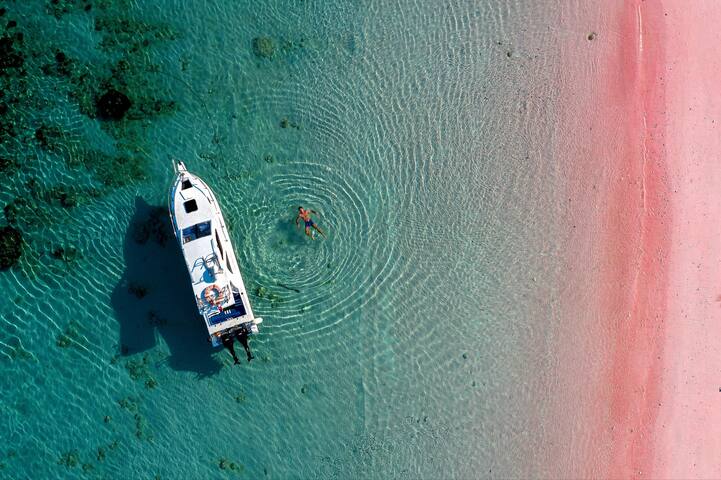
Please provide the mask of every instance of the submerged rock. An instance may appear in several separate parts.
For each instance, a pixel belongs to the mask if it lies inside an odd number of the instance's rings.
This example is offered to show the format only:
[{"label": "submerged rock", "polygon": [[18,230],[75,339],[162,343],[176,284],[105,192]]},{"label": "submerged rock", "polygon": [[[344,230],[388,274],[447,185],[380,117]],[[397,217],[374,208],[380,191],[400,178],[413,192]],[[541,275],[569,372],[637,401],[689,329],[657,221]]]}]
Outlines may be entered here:
[{"label": "submerged rock", "polygon": [[260,58],[272,58],[275,52],[275,46],[273,40],[269,37],[257,37],[252,40],[252,45],[253,51],[256,56]]},{"label": "submerged rock", "polygon": [[22,237],[21,232],[11,226],[5,226],[0,228],[0,270],[4,270],[8,269],[17,263],[22,254]]},{"label": "submerged rock", "polygon": [[114,89],[110,89],[100,97],[96,104],[98,117],[105,120],[119,120],[123,118],[132,105],[131,101],[125,94]]}]

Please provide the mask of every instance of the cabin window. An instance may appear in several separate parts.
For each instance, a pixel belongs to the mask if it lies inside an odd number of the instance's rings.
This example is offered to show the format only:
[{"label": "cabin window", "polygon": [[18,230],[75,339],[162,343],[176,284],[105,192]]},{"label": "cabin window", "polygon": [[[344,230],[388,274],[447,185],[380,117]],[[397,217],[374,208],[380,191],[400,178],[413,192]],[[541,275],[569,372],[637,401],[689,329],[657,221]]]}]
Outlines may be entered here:
[{"label": "cabin window", "polygon": [[234,273],[231,267],[231,265],[229,261],[229,258],[226,258],[226,265],[228,269],[231,273]]},{"label": "cabin window", "polygon": [[193,199],[192,199],[185,202],[184,203],[185,213],[190,213],[198,210],[197,202]]},{"label": "cabin window", "polygon": [[220,257],[223,258],[224,256],[224,254],[222,246],[219,238],[218,231],[219,230],[215,230],[215,237],[218,249],[220,253]]},{"label": "cabin window", "polygon": [[192,185],[189,179],[184,179],[182,182],[182,188],[180,189],[184,190],[192,188]]},{"label": "cabin window", "polygon": [[211,223],[212,222],[208,221],[188,227],[182,230],[183,244],[190,242],[194,240],[208,236],[211,234]]}]

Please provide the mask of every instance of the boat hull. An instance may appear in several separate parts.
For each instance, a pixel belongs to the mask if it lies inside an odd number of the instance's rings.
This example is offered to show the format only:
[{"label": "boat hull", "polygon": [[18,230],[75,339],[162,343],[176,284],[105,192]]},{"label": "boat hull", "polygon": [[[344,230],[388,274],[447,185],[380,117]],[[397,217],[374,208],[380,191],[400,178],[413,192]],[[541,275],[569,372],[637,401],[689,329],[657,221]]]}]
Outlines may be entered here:
[{"label": "boat hull", "polygon": [[216,197],[206,183],[196,175],[189,172],[180,161],[177,166],[177,174],[169,195],[169,211],[175,235],[183,254],[190,278],[199,314],[203,317],[211,343],[215,346],[222,346],[224,337],[246,333],[251,334],[257,333],[262,319],[254,316],[225,220]]}]

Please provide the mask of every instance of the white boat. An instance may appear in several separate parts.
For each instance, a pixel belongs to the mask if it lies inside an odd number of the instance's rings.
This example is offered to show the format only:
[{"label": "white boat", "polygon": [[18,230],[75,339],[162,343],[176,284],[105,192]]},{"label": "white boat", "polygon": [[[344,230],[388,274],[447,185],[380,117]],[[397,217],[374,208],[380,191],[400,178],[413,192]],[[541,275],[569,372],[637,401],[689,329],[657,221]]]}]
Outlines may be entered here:
[{"label": "white boat", "polygon": [[190,173],[182,162],[177,162],[177,176],[170,190],[169,209],[176,237],[180,245],[190,277],[198,310],[205,322],[211,343],[215,347],[223,345],[229,348],[237,362],[232,346],[234,338],[239,338],[248,353],[248,361],[252,358],[247,345],[247,334],[258,334],[258,326],[263,319],[254,316],[228,232],[218,201],[206,183],[198,177]]}]

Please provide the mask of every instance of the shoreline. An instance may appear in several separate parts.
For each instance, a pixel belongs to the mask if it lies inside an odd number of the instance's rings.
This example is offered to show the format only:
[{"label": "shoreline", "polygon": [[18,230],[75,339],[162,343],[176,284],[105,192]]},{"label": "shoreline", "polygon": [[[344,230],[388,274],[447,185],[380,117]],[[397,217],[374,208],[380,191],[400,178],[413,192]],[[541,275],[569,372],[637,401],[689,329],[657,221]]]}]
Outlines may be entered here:
[{"label": "shoreline", "polygon": [[564,124],[573,134],[558,149],[558,156],[567,164],[565,222],[570,231],[562,241],[566,246],[565,275],[562,279],[562,328],[569,343],[560,347],[562,376],[567,377],[565,391],[575,399],[575,420],[583,426],[566,425],[555,444],[582,450],[559,476],[606,478],[646,478],[654,471],[653,435],[659,409],[669,274],[666,259],[670,244],[669,228],[673,215],[668,203],[670,190],[665,144],[665,84],[660,73],[665,63],[664,18],[661,5],[638,1],[614,7],[605,6],[582,14],[589,18],[567,18],[565,25],[582,22],[601,27],[586,45],[570,44],[563,56],[571,58],[563,70],[569,72],[563,96],[569,99]]}]

